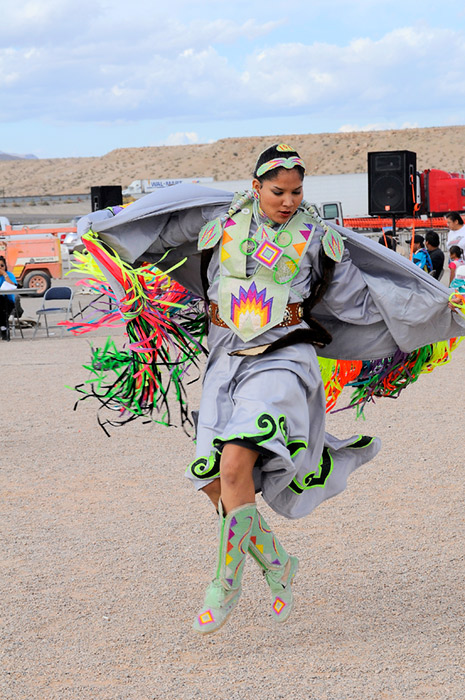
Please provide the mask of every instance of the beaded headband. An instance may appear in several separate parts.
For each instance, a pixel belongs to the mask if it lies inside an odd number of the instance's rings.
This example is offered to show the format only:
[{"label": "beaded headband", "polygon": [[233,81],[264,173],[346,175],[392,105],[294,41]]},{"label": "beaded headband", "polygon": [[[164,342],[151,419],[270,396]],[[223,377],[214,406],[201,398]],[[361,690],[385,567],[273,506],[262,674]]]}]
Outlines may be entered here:
[{"label": "beaded headband", "polygon": [[270,170],[280,167],[283,167],[287,169],[291,169],[298,165],[302,167],[305,171],[305,163],[300,157],[296,156],[292,156],[288,158],[276,158],[264,163],[259,167],[255,176],[259,177]]}]

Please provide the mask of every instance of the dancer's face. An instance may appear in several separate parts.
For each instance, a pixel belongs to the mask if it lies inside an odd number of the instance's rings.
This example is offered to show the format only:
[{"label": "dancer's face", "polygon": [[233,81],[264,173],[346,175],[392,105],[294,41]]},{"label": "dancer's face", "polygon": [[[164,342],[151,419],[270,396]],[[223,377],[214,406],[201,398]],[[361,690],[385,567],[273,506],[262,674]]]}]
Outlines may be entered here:
[{"label": "dancer's face", "polygon": [[271,180],[267,179],[261,183],[256,179],[253,180],[252,186],[260,194],[260,206],[264,213],[274,222],[278,224],[283,224],[293,215],[302,201],[303,197],[303,183],[299,171],[295,168],[288,170],[280,167],[277,171],[277,176]]}]

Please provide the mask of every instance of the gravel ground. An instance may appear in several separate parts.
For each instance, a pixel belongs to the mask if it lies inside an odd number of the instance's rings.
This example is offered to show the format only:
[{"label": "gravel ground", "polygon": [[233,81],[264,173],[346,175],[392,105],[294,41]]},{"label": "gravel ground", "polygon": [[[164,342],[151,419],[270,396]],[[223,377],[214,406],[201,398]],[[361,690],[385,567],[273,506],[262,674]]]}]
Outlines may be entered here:
[{"label": "gravel ground", "polygon": [[[2,700],[103,700],[295,698],[309,700],[458,700],[465,698],[464,631],[464,576],[463,445],[461,415],[465,382],[465,344],[456,351],[453,362],[421,380],[396,401],[385,400],[367,408],[365,421],[356,421],[349,410],[329,417],[329,430],[342,437],[361,432],[381,436],[384,448],[374,462],[356,471],[343,495],[323,504],[307,519],[289,522],[260,506],[289,550],[302,559],[295,586],[296,611],[283,628],[274,627],[268,609],[268,594],[257,567],[250,560],[245,572],[243,597],[230,622],[213,638],[199,638],[190,627],[214,567],[216,519],[205,497],[195,494],[182,473],[194,454],[192,443],[181,430],[154,425],[130,424],[107,438],[97,424],[93,402],[85,401],[73,412],[75,396],[67,387],[84,380],[89,339],[68,337],[28,338],[0,344],[2,371],[1,423],[4,435],[1,463],[1,650],[3,659]],[[198,402],[199,383],[192,385],[192,407]],[[38,301],[25,299],[26,308]]]}]

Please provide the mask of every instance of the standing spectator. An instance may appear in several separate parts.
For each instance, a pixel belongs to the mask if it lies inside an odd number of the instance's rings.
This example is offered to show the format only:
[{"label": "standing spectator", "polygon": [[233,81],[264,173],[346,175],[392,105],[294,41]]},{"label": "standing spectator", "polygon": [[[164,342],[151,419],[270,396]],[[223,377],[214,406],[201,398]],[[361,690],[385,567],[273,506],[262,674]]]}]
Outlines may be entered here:
[{"label": "standing spectator", "polygon": [[450,249],[450,261],[448,266],[450,270],[450,276],[449,285],[452,283],[456,275],[457,268],[465,264],[465,260],[463,258],[463,250],[458,246],[452,246]]},{"label": "standing spectator", "polygon": [[[413,241],[413,253],[412,262],[416,265],[427,272],[431,272],[433,268],[432,262],[430,256],[428,252],[424,246],[424,240],[423,236],[419,234],[415,234]],[[412,239],[407,240],[407,245],[411,245]]]},{"label": "standing spectator", "polygon": [[425,246],[430,256],[432,264],[432,268],[431,275],[438,280],[442,277],[445,257],[443,252],[439,247],[440,239],[436,231],[427,231],[425,238]]},{"label": "standing spectator", "polygon": [[449,232],[447,242],[447,247],[450,251],[451,246],[456,245],[465,250],[465,225],[462,216],[457,212],[449,212],[446,216],[446,223],[449,229]]},{"label": "standing spectator", "polygon": [[465,265],[458,265],[456,271],[454,279],[451,283],[450,286],[455,292],[463,297],[465,294]]}]

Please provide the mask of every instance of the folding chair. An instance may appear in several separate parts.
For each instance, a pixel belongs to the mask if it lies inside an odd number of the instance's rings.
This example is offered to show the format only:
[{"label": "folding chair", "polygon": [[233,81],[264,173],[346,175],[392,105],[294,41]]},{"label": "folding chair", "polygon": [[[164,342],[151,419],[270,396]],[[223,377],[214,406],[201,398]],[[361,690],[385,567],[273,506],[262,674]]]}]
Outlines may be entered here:
[{"label": "folding chair", "polygon": [[24,336],[21,324],[20,317],[18,313],[18,300],[16,297],[15,301],[15,305],[11,312],[9,317],[9,321],[11,321],[12,333],[12,337],[16,337],[16,325],[18,326],[21,336],[24,340]]},{"label": "folding chair", "polygon": [[[35,312],[38,316],[38,322],[34,330],[33,339],[35,336],[38,329],[40,319],[43,315],[47,334],[49,338],[49,327],[47,319],[48,314],[59,313],[65,314],[65,320],[70,320],[72,313],[72,306],[73,290],[68,287],[52,287],[46,291],[43,298],[43,306]],[[48,306],[47,302],[53,302],[65,300],[68,302],[66,306]],[[64,328],[62,325],[61,330],[61,336],[64,332]],[[59,327],[55,325],[54,327]]]}]

